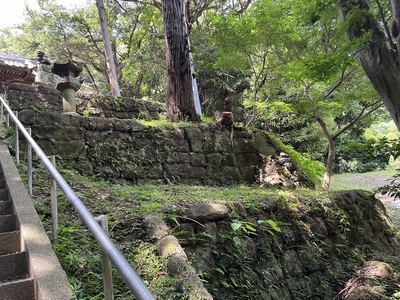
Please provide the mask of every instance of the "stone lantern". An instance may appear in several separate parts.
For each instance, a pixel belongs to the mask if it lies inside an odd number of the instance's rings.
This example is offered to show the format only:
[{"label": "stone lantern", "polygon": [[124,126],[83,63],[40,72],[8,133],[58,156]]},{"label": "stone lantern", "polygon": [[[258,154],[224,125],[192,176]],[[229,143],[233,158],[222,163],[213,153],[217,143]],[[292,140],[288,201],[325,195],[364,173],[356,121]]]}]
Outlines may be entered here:
[{"label": "stone lantern", "polygon": [[35,80],[35,84],[39,84],[54,88],[62,92],[63,100],[63,112],[76,112],[76,103],[75,94],[81,87],[83,79],[79,76],[83,69],[83,68],[71,60],[61,61],[55,61],[51,62],[45,55],[44,53],[39,51],[38,54],[38,62],[39,60],[38,71]]}]

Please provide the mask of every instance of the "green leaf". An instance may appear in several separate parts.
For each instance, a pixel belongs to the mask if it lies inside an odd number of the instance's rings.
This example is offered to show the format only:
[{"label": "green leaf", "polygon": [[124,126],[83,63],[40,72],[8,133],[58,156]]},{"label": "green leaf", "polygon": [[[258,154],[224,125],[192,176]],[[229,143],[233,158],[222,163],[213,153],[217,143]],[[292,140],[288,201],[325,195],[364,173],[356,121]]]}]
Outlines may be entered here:
[{"label": "green leaf", "polygon": [[241,239],[238,237],[236,236],[232,238],[233,242],[237,245],[240,245],[241,243]]},{"label": "green leaf", "polygon": [[245,228],[250,231],[252,232],[256,232],[258,230],[249,224],[247,223],[246,222]]},{"label": "green leaf", "polygon": [[272,220],[267,220],[267,222],[271,227],[271,228],[277,232],[281,232],[281,230],[276,222]]},{"label": "green leaf", "polygon": [[223,275],[225,275],[225,273],[222,269],[218,268],[215,268],[215,272],[216,271],[222,274]]},{"label": "green leaf", "polygon": [[231,224],[231,228],[235,231],[236,231],[241,227],[242,227],[243,224],[240,222],[235,222]]}]

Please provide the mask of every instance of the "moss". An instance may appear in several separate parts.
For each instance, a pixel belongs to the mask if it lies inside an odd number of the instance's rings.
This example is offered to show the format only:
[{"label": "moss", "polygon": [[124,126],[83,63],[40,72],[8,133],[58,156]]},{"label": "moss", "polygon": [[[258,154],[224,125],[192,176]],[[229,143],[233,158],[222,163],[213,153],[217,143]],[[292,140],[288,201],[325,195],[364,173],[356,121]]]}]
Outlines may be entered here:
[{"label": "moss", "polygon": [[301,172],[302,172],[317,186],[321,186],[322,184],[323,175],[325,171],[325,166],[321,162],[313,160],[308,157],[304,154],[300,153],[293,149],[293,147],[288,145],[283,144],[274,134],[268,132],[267,134],[270,139],[280,148],[293,159],[294,162]]}]

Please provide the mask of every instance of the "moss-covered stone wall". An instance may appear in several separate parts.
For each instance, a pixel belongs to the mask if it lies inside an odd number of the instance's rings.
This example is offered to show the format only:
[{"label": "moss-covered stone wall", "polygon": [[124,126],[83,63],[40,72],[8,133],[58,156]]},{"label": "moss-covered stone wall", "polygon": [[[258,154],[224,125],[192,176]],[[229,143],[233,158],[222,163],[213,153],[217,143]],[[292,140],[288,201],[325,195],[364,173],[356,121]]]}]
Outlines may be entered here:
[{"label": "moss-covered stone wall", "polygon": [[[336,299],[357,300],[364,299],[390,299],[398,291],[399,277],[399,255],[400,239],[396,234],[397,230],[386,215],[384,206],[372,193],[364,191],[346,191],[329,194],[303,193],[276,193],[254,203],[219,204],[205,203],[186,203],[173,210],[165,210],[165,216],[175,215],[176,219],[164,218],[168,228],[145,217],[149,235],[158,245],[160,254],[163,255],[163,239],[169,239],[171,235],[177,236],[186,258],[181,265],[183,281],[186,272],[185,264],[189,265],[201,278],[204,286],[214,299],[319,300]],[[167,258],[176,261],[175,255]],[[209,299],[206,297],[190,299]]]},{"label": "moss-covered stone wall", "polygon": [[108,177],[119,178],[140,183],[150,182],[212,184],[230,184],[259,182],[264,185],[273,185],[287,188],[303,186],[313,187],[313,183],[304,175],[266,134],[260,131],[253,131],[233,126],[225,126],[220,123],[185,126],[172,126],[157,127],[140,125],[136,120],[144,115],[151,117],[160,113],[159,106],[131,99],[114,99],[114,102],[106,97],[93,99],[85,104],[86,108],[95,104],[101,112],[102,117],[86,116],[76,113],[62,113],[62,99],[58,91],[44,87],[13,84],[8,91],[8,101],[13,110],[19,111],[20,121],[27,127],[31,127],[33,136],[47,155],[57,155],[70,163],[83,172],[101,174]]},{"label": "moss-covered stone wall", "polygon": [[[89,117],[85,117],[75,114],[65,114],[54,112],[23,111],[19,112],[20,121],[26,126],[32,128],[32,135],[47,155],[57,155],[71,163],[78,169],[84,172],[102,174],[109,177],[120,178],[140,183],[153,182],[174,182],[204,184],[231,184],[243,182],[249,183],[258,181],[260,177],[259,173],[265,157],[279,156],[279,149],[264,133],[248,131],[242,128],[238,128],[233,131],[217,124],[173,127],[158,127],[144,126],[132,120]],[[298,171],[294,177],[290,172],[283,176],[290,178],[293,186],[312,186],[311,182],[304,176],[300,176]]]}]

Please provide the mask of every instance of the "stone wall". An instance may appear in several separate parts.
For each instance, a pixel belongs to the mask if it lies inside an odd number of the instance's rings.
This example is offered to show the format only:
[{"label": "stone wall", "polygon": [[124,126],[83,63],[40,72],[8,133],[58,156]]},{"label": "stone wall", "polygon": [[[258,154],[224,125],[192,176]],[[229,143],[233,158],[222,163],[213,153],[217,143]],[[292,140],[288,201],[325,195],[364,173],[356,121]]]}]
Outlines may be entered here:
[{"label": "stone wall", "polygon": [[164,112],[164,106],[157,102],[138,99],[134,99],[125,97],[117,98],[110,96],[86,94],[78,92],[77,95],[77,113],[87,116],[94,117],[100,117],[124,119],[135,119],[150,120],[148,119],[156,120],[160,118],[160,114]]},{"label": "stone wall", "polygon": [[[168,222],[169,228],[160,221],[155,223],[154,215],[144,217],[149,236],[157,243],[160,255],[164,253],[164,240],[170,241],[173,234],[177,237],[183,250],[177,251],[169,248],[169,253],[177,253],[167,257],[171,273],[176,272],[178,263],[183,273],[177,277],[184,281],[187,264],[199,274],[208,293],[215,299],[318,300],[335,299],[359,300],[364,299],[387,299],[397,291],[400,280],[397,274],[398,269],[400,240],[396,233],[396,229],[385,213],[385,207],[373,194],[365,191],[348,191],[330,194],[328,199],[320,195],[318,199],[310,195],[269,196],[256,205],[240,203],[235,204],[191,203],[182,204],[174,210],[165,211],[165,215],[176,216],[176,220]],[[204,298],[189,298],[192,299],[210,299],[194,278],[187,289],[204,294]]]},{"label": "stone wall", "polygon": [[[205,184],[232,184],[242,182],[257,182],[260,176],[259,172],[264,162],[263,157],[279,156],[279,150],[266,135],[260,132],[252,132],[241,128],[231,131],[217,124],[174,127],[165,128],[144,126],[132,120],[128,120],[101,118],[89,118],[74,114],[63,114],[52,112],[39,112],[30,110],[19,112],[20,121],[26,126],[32,128],[32,135],[47,155],[54,154],[66,159],[78,169],[84,172],[103,174],[108,177],[120,178],[139,183],[154,182],[171,182]],[[293,186],[313,186],[307,178],[297,171],[291,178]],[[284,183],[277,180],[276,184]]]},{"label": "stone wall", "polygon": [[[265,185],[272,185],[287,188],[303,186],[313,187],[312,183],[300,172],[287,155],[283,154],[265,133],[232,126],[224,126],[220,123],[185,126],[169,126],[159,127],[145,126],[130,118],[85,117],[75,113],[60,113],[62,99],[54,90],[41,87],[34,87],[18,85],[11,85],[8,94],[8,100],[13,110],[18,110],[20,121],[27,127],[31,127],[33,136],[46,154],[59,156],[71,163],[82,172],[102,174],[108,177],[119,178],[139,183],[149,182],[211,184],[228,184],[260,182]],[[120,98],[114,102],[106,101],[99,105],[105,114],[114,115],[118,112],[111,113],[113,106],[119,106],[121,115],[128,106],[127,101],[119,104]],[[149,115],[156,114],[158,105],[153,111],[148,102],[143,110]],[[137,104],[136,109],[143,104]],[[134,111],[132,104],[130,112]]]},{"label": "stone wall", "polygon": [[60,91],[54,88],[51,88],[38,85],[28,85],[13,83],[7,89],[5,97],[8,101],[10,106],[14,111],[29,110],[40,111],[63,112],[63,98]]},{"label": "stone wall", "polygon": [[[163,105],[151,101],[147,101],[139,99],[133,99],[125,97],[117,98],[109,96],[93,94],[86,94],[78,91],[76,94],[77,106],[77,114],[92,117],[100,117],[126,119],[159,119],[160,115],[164,110]],[[19,111],[24,110],[28,110],[63,113],[63,100],[62,93],[56,89],[39,85],[29,85],[14,83],[9,86],[6,95],[10,105],[14,109]]]}]

